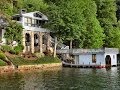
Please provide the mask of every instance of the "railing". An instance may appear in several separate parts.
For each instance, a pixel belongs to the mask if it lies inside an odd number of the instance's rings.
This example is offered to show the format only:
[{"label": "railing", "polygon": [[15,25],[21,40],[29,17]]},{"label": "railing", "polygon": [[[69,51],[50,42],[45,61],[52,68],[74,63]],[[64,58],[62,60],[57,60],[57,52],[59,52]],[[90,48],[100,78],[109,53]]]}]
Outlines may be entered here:
[{"label": "railing", "polygon": [[[64,45],[66,44],[59,43],[57,46],[57,48],[64,49],[69,49],[69,46]],[[55,43],[55,39],[51,37],[50,36],[51,40],[51,43]]]},{"label": "railing", "polygon": [[71,52],[73,53],[77,53],[75,54],[80,53],[99,53],[104,52],[104,49],[72,49]]}]

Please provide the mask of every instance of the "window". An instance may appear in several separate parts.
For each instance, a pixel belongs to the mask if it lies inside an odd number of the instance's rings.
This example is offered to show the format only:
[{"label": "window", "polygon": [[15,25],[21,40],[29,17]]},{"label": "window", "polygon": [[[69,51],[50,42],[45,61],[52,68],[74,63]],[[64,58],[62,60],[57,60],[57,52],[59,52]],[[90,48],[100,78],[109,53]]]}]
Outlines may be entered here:
[{"label": "window", "polygon": [[36,20],[32,19],[32,26],[35,27],[35,21]]},{"label": "window", "polygon": [[32,26],[32,18],[24,18],[24,22],[26,26]]},{"label": "window", "polygon": [[18,16],[14,17],[11,19],[18,21],[20,21],[22,19]]},{"label": "window", "polygon": [[32,19],[30,18],[28,18],[28,26],[32,26]]},{"label": "window", "polygon": [[37,17],[42,18],[42,14],[38,13],[35,13],[34,16]]},{"label": "window", "polygon": [[27,19],[28,18],[24,18],[24,22],[26,26],[28,26]]},{"label": "window", "polygon": [[96,63],[96,54],[92,54],[92,63]]}]

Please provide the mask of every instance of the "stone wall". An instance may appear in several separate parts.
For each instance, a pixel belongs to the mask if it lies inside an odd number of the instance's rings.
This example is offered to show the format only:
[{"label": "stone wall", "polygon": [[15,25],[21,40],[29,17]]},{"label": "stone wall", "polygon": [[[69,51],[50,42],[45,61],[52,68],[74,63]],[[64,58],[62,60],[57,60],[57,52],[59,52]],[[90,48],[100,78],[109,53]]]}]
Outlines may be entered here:
[{"label": "stone wall", "polygon": [[50,69],[57,67],[62,67],[62,63],[53,63],[51,64],[45,64],[31,65],[23,65],[15,67],[16,66],[1,66],[0,69],[0,73],[11,72],[22,71],[35,70],[39,70],[37,69],[41,70],[48,69],[52,68]]}]

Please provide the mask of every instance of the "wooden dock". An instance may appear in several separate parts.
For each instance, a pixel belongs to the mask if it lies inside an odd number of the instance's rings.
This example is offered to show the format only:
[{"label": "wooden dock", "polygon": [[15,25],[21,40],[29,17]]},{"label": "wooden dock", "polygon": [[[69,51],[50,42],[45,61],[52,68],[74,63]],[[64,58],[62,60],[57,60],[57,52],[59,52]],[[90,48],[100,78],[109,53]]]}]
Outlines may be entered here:
[{"label": "wooden dock", "polygon": [[63,61],[62,62],[62,66],[64,67],[68,67],[81,68],[102,68],[113,67],[117,67],[115,66],[107,66],[98,64],[92,65],[87,64],[85,65],[75,64],[71,63],[67,63]]}]

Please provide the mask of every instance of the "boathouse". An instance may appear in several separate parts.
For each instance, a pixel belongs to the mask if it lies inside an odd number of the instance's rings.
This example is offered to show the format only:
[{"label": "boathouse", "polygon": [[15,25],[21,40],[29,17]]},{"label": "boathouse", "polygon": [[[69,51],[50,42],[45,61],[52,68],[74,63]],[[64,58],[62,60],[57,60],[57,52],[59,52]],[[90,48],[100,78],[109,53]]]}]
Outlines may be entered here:
[{"label": "boathouse", "polygon": [[117,56],[119,52],[119,49],[115,48],[105,48],[103,49],[73,49],[72,53],[74,56],[74,63],[75,65],[88,66],[92,66],[90,67],[95,66],[105,67],[108,66],[117,66]]}]

